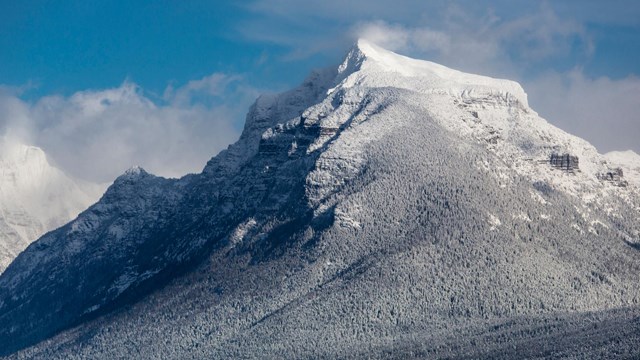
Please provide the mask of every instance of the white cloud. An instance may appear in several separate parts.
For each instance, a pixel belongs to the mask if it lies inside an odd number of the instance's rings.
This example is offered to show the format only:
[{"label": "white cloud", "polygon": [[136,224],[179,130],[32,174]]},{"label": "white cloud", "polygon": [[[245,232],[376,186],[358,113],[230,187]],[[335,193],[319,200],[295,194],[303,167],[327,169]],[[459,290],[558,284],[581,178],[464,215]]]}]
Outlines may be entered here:
[{"label": "white cloud", "polygon": [[511,78],[517,77],[531,65],[551,58],[556,59],[572,56],[587,57],[593,52],[593,43],[583,26],[569,19],[561,19],[549,6],[540,6],[536,11],[513,18],[504,19],[499,17],[490,9],[485,9],[479,13],[460,6],[455,3],[441,9],[435,14],[431,14],[430,18],[437,17],[436,21],[425,20],[412,26],[378,20],[357,23],[351,30],[352,38],[363,37],[389,49],[432,60],[461,70]]},{"label": "white cloud", "polygon": [[394,51],[405,51],[409,48],[413,35],[411,30],[399,25],[391,25],[383,21],[379,20],[378,21],[368,22],[357,24],[353,30],[354,38],[364,38],[386,49]]},{"label": "white cloud", "polygon": [[221,97],[230,84],[240,81],[242,77],[236,76],[231,76],[219,73],[215,73],[197,80],[192,80],[183,86],[175,89],[170,84],[166,89],[163,95],[164,100],[169,102],[176,106],[182,107],[191,105],[195,102],[202,101],[207,97]]},{"label": "white cloud", "polygon": [[[495,58],[517,56],[522,60],[533,60],[568,51],[578,42],[589,49],[590,41],[574,10],[585,8],[580,4],[561,6],[553,2],[515,2],[511,0],[495,0],[487,2],[468,0],[447,1],[441,0],[428,1],[410,0],[372,0],[365,3],[328,0],[320,2],[299,2],[291,0],[253,0],[245,6],[256,15],[255,19],[241,23],[237,30],[247,38],[283,45],[291,48],[294,55],[291,59],[326,52],[329,46],[342,47],[346,41],[344,33],[355,33],[387,47],[401,51],[406,48],[414,50],[439,50],[459,60],[461,54],[467,59],[464,63],[483,62],[490,55]],[[598,11],[588,6],[589,14],[580,13],[581,19],[598,17]],[[463,53],[464,50],[480,50],[480,53]],[[503,49],[508,44],[510,52],[495,52]]]},{"label": "white cloud", "polygon": [[0,93],[0,130],[12,137],[18,137],[29,143],[42,147],[57,165],[75,176],[94,181],[110,181],[130,166],[139,165],[156,174],[174,177],[201,170],[208,159],[238,137],[239,122],[256,95],[256,90],[242,85],[241,77],[215,74],[177,88],[168,87],[164,95],[164,101],[152,101],[137,85],[126,81],[119,87],[111,89],[80,91],[68,97],[58,96],[47,96],[29,104],[9,92]]},{"label": "white cloud", "polygon": [[639,99],[640,89],[640,78],[632,76],[618,80],[614,80],[606,77],[594,78],[587,77],[580,69],[575,69],[567,73],[550,73],[528,82],[525,85],[532,107],[551,122],[569,132],[577,135],[586,139],[596,146],[600,152],[607,152],[613,150],[621,150],[632,149],[640,153],[640,103]]}]

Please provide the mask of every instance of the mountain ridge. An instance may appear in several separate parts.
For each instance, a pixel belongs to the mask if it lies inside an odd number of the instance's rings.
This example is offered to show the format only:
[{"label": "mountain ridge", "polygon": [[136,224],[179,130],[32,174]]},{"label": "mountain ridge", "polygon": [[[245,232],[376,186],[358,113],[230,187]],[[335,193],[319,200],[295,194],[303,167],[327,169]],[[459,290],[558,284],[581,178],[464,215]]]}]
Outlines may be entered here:
[{"label": "mountain ridge", "polygon": [[[413,59],[382,48],[367,40],[359,39],[350,51],[345,60],[338,68],[338,72],[347,76],[360,70],[378,72],[392,73],[399,74],[404,77],[418,77],[421,81],[421,87],[413,83],[408,83],[417,87],[412,90],[422,90],[428,88],[436,92],[445,90],[464,92],[466,86],[481,90],[485,88],[509,93],[526,107],[528,107],[527,95],[520,84],[512,80],[497,79],[486,76],[466,73],[429,61]],[[398,84],[391,78],[383,77],[384,84]],[[342,86],[349,87],[354,81],[347,81]]]},{"label": "mountain ridge", "polygon": [[[367,344],[393,357],[395,339],[404,339],[408,352],[446,355],[448,351],[419,344],[429,333],[435,343],[470,348],[451,334],[477,327],[480,335],[469,335],[474,342],[510,323],[505,334],[532,342],[528,349],[536,353],[536,329],[554,316],[569,319],[558,326],[575,323],[578,334],[589,334],[587,313],[606,320],[608,312],[629,307],[615,321],[631,323],[640,298],[638,253],[637,186],[620,187],[597,178],[609,166],[591,145],[550,125],[527,106],[525,92],[515,83],[444,70],[438,65],[410,60],[360,40],[339,67],[315,72],[299,87],[283,94],[263,96],[250,108],[241,138],[208,162],[202,173],[175,180],[159,178],[138,170],[120,177],[98,202],[69,224],[33,243],[0,278],[0,344],[8,354],[60,333],[14,358],[117,357],[137,349],[141,357],[242,357],[275,356],[294,357],[347,356]],[[581,171],[572,173],[552,167],[547,157],[556,151],[579,155]],[[487,347],[500,353],[511,346],[494,339]],[[443,81],[434,70],[453,76]],[[556,326],[543,328],[556,335]]]}]

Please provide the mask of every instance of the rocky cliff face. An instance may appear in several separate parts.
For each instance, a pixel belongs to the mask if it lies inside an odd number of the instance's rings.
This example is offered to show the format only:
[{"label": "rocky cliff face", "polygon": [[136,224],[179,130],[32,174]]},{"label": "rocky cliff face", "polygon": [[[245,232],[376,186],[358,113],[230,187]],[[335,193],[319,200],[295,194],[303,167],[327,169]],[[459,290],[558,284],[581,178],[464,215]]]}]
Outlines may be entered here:
[{"label": "rocky cliff face", "polygon": [[[586,349],[593,354],[609,349],[620,336],[630,341],[616,344],[618,351],[632,351],[640,296],[639,206],[637,185],[615,186],[596,175],[612,165],[589,144],[548,124],[528,106],[525,92],[517,83],[458,72],[433,63],[409,59],[360,40],[337,69],[315,72],[298,88],[281,95],[260,97],[249,111],[244,131],[238,142],[209,161],[202,173],[171,181],[134,168],[116,180],[101,200],[72,222],[40,239],[19,256],[0,279],[0,347],[6,354],[64,332],[18,354],[15,358],[110,358],[134,355],[141,358],[406,356],[506,356],[520,345],[520,353],[544,356],[558,351],[539,345],[570,331],[573,336],[554,343],[570,355]],[[550,165],[549,156],[560,152],[579,157],[579,169],[570,172]],[[611,332],[603,334],[589,326],[594,322]],[[588,346],[582,338],[600,339]]]}]

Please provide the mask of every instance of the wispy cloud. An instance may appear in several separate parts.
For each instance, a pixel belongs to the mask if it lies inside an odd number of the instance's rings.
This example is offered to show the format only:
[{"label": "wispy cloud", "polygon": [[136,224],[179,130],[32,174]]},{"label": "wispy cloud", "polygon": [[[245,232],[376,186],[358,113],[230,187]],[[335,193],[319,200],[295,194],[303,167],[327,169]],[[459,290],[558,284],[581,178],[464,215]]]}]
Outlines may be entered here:
[{"label": "wispy cloud", "polygon": [[439,13],[440,18],[435,26],[428,24],[409,27],[398,23],[389,23],[380,20],[357,23],[351,30],[352,37],[363,37],[393,50],[411,53],[464,70],[504,76],[520,76],[523,69],[551,58],[556,59],[573,55],[584,58],[588,57],[593,51],[593,42],[583,26],[576,22],[560,18],[550,7],[542,6],[535,12],[514,18],[502,19],[489,9],[481,14],[470,13],[457,5],[450,5]]},{"label": "wispy cloud", "polygon": [[0,92],[0,130],[7,135],[44,148],[55,163],[75,176],[94,181],[109,181],[132,165],[140,165],[157,174],[165,176],[178,176],[201,170],[208,159],[237,138],[243,115],[257,94],[256,90],[242,83],[242,77],[220,74],[214,74],[176,88],[168,87],[162,100],[151,100],[137,84],[126,81],[119,87],[110,89],[80,91],[68,97],[58,96],[46,96],[32,103],[25,102],[15,94],[8,92]]},{"label": "wispy cloud", "polygon": [[377,0],[368,1],[365,7],[362,3],[333,0],[310,3],[302,3],[290,0],[255,0],[245,6],[257,16],[249,21],[241,23],[237,30],[248,38],[289,46],[296,52],[311,55],[316,51],[325,51],[327,47],[326,40],[332,39],[334,46],[342,47],[346,38],[351,42],[354,37],[348,35],[372,36],[387,42],[383,45],[398,45],[390,40],[399,41],[401,46],[395,50],[415,49],[431,45],[424,40],[443,40],[443,35],[451,41],[434,44],[440,50],[448,50],[447,53],[455,54],[455,48],[463,48],[476,44],[489,50],[496,49],[495,43],[512,46],[510,53],[497,55],[520,55],[524,58],[551,55],[557,56],[559,51],[576,44],[574,40],[587,41],[587,36],[580,22],[571,17],[561,16],[553,3],[525,2],[498,0],[483,2],[464,0],[455,1]]},{"label": "wispy cloud", "polygon": [[231,76],[219,73],[215,73],[196,80],[191,80],[186,84],[175,89],[172,85],[167,86],[163,95],[163,99],[175,106],[181,107],[190,106],[198,102],[202,103],[209,99],[214,99],[224,95],[225,91],[229,89],[230,85],[234,84],[242,80],[241,76],[235,75]]}]

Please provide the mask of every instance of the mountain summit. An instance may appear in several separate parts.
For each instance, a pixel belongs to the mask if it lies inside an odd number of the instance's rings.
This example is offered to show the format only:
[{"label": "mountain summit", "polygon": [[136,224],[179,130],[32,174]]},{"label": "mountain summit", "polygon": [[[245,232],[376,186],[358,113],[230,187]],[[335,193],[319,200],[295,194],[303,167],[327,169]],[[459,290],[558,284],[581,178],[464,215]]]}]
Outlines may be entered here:
[{"label": "mountain summit", "polygon": [[260,96],[249,110],[241,139],[209,161],[202,173],[175,180],[156,177],[141,170],[130,171],[116,180],[100,201],[65,226],[42,237],[19,256],[0,278],[0,356],[16,352],[14,358],[121,358],[179,358],[460,357],[479,358],[514,357],[597,356],[614,350],[625,356],[637,356],[640,270],[640,203],[637,183],[587,142],[555,128],[529,108],[525,92],[517,83],[459,72],[433,63],[407,58],[360,40],[338,67],[313,72],[299,87],[281,94]]},{"label": "mountain summit", "polygon": [[516,99],[524,106],[528,106],[526,94],[520,85],[514,81],[490,78],[490,77],[460,72],[432,62],[414,59],[397,54],[382,48],[366,40],[360,39],[351,50],[344,61],[338,68],[338,72],[345,78],[354,75],[351,79],[340,83],[341,88],[347,88],[357,85],[363,86],[378,87],[390,86],[422,92],[439,92],[460,93],[473,90],[482,92],[507,94]]}]

